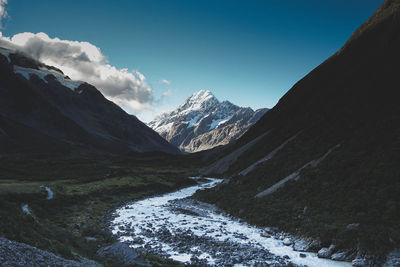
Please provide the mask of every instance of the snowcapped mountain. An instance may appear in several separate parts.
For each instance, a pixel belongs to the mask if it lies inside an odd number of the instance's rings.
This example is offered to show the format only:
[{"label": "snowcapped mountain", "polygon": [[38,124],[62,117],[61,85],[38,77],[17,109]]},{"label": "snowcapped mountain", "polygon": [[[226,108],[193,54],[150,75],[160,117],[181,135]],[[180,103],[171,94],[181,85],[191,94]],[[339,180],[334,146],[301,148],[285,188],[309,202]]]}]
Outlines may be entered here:
[{"label": "snowcapped mountain", "polygon": [[191,96],[181,105],[174,111],[161,114],[148,124],[148,125],[168,141],[182,150],[186,152],[196,152],[212,148],[216,146],[227,144],[241,136],[246,130],[263,116],[268,109],[261,109],[254,111],[250,108],[245,108],[237,106],[228,101],[224,101],[220,102],[209,90],[200,90]]}]

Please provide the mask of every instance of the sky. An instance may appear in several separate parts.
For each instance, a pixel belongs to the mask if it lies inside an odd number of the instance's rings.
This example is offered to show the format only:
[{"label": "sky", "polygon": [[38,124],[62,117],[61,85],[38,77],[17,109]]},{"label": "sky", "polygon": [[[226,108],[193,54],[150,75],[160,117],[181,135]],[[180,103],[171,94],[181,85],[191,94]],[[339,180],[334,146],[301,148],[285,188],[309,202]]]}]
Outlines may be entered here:
[{"label": "sky", "polygon": [[255,109],[265,107],[271,108],[296,82],[338,50],[350,36],[354,30],[373,14],[383,0],[333,0],[329,1],[311,0],[200,0],[119,0],[109,1],[71,0],[65,1],[43,0],[0,0],[0,15],[3,19],[0,25],[1,38],[36,55],[39,60],[58,66],[73,78],[82,80],[86,79],[100,89],[107,97],[123,107],[128,112],[136,115],[142,120],[147,122],[161,112],[174,109],[193,93],[201,89],[211,90],[219,100],[228,100],[240,106],[249,106]]}]

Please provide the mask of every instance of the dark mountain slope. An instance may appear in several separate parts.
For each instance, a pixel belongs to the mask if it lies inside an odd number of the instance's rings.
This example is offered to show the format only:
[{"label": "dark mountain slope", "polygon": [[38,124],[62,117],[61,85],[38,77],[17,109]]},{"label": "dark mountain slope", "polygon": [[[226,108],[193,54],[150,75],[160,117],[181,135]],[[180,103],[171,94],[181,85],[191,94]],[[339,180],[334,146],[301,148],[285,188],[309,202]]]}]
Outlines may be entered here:
[{"label": "dark mountain slope", "polygon": [[[303,78],[257,123],[233,145],[220,155],[220,160],[230,153],[234,152],[264,133],[268,133],[239,156],[223,174],[231,181],[218,189],[197,194],[200,199],[214,202],[234,214],[239,215],[256,224],[279,226],[284,230],[318,238],[325,246],[335,242],[340,247],[355,247],[378,254],[399,246],[400,242],[400,140],[400,106],[398,102],[400,69],[400,1],[386,1],[366,23],[359,28],[339,51]],[[347,230],[347,224],[359,223],[357,230]],[[219,173],[215,168],[206,169],[203,174]]]},{"label": "dark mountain slope", "polygon": [[[0,147],[0,152],[16,152],[20,149],[31,149],[35,147],[42,151],[53,150],[54,140],[67,149],[75,148],[118,153],[133,151],[141,152],[152,151],[160,151],[172,153],[180,152],[134,116],[128,114],[119,107],[107,99],[94,87],[86,83],[72,81],[59,70],[36,61],[23,54],[16,53],[2,49],[3,53],[0,53],[0,114],[2,118],[0,141],[8,145]],[[16,129],[26,129],[20,132]]]}]

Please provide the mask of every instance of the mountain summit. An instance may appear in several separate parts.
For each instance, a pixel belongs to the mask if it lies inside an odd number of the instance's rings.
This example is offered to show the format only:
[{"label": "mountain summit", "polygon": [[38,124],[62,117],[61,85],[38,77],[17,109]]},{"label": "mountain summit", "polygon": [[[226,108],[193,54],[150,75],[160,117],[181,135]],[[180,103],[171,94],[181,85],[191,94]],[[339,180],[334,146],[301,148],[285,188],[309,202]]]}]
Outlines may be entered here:
[{"label": "mountain summit", "polygon": [[218,104],[219,101],[216,98],[209,90],[200,90],[188,98],[186,100],[178,109],[181,110],[186,110],[186,111],[206,109],[208,107]]},{"label": "mountain summit", "polygon": [[235,105],[228,101],[224,101],[220,102],[209,90],[200,90],[192,95],[181,105],[174,111],[161,114],[148,124],[152,128],[171,143],[186,152],[195,152],[205,150],[220,145],[227,144],[241,136],[246,130],[263,116],[268,109],[260,109],[255,111],[248,107],[246,108]]}]

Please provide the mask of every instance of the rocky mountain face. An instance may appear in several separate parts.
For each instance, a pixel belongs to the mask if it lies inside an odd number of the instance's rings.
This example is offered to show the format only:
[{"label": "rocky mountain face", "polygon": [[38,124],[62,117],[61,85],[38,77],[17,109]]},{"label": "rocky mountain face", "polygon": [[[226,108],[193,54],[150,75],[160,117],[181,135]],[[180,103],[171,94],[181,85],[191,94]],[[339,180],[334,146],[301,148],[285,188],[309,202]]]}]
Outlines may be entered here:
[{"label": "rocky mountain face", "polygon": [[[198,193],[196,197],[201,200],[214,203],[233,214],[244,218],[254,224],[274,226],[297,235],[311,237],[321,242],[320,252],[329,251],[326,257],[339,253],[345,255],[347,260],[355,259],[354,263],[365,262],[361,266],[379,266],[379,257],[374,259],[365,257],[366,253],[382,256],[392,249],[400,247],[400,214],[397,207],[400,202],[400,109],[399,100],[400,54],[400,0],[390,0],[384,2],[371,18],[356,31],[341,49],[298,82],[282,97],[277,105],[272,109],[231,146],[215,157],[208,167],[203,170],[203,175],[216,175],[226,177],[226,181],[218,188]],[[333,242],[333,249],[328,249]]]},{"label": "rocky mountain face", "polygon": [[262,117],[267,112],[266,108],[254,111],[250,108],[245,108],[237,106],[228,101],[220,102],[209,90],[200,90],[191,96],[181,105],[175,110],[171,112],[162,114],[149,123],[148,125],[171,143],[183,151],[188,152],[196,152],[227,144],[241,136],[245,131]]},{"label": "rocky mountain face", "polygon": [[115,104],[107,99],[93,86],[81,81],[73,81],[63,74],[61,70],[41,63],[21,53],[0,48],[0,153],[13,152],[21,152],[25,153],[29,151],[67,153],[72,150],[81,149],[92,151],[105,151],[115,153],[158,151],[173,153],[181,152],[134,116],[128,114]]}]

